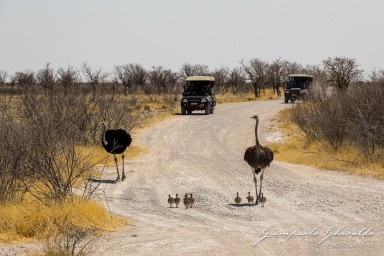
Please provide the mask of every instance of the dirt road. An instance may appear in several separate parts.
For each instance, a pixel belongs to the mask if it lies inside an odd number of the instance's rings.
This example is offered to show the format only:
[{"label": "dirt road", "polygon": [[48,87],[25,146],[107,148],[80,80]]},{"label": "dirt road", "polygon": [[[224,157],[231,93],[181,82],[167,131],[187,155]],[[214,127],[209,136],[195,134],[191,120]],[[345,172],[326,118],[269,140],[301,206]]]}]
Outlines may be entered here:
[{"label": "dirt road", "polygon": [[[255,193],[251,170],[243,159],[243,154],[246,148],[254,144],[254,129],[255,121],[249,117],[256,114],[260,116],[259,137],[262,144],[281,139],[279,135],[272,132],[274,114],[286,106],[279,101],[233,104],[218,107],[213,115],[206,116],[198,114],[176,117],[147,130],[135,138],[135,143],[150,148],[150,153],[127,164],[130,171],[126,181],[108,186],[109,204],[113,212],[131,219],[134,223],[122,231],[109,236],[97,245],[97,251],[104,255],[305,255],[384,255],[384,182],[377,180],[331,171],[321,171],[311,168],[274,161],[266,171],[263,190],[267,200],[265,207],[253,206],[244,203],[239,207],[233,206],[237,191],[245,203],[248,190]],[[178,208],[169,208],[167,201],[168,194],[176,195],[182,196],[186,193],[192,193],[196,199],[196,204],[192,209]],[[113,168],[107,171],[112,179],[115,173]]]},{"label": "dirt road", "polygon": [[[263,145],[282,138],[269,129],[274,126],[273,116],[286,106],[279,101],[269,101],[225,105],[217,108],[214,114],[208,116],[197,114],[175,117],[145,131],[134,137],[134,143],[150,148],[149,154],[125,164],[128,171],[127,180],[116,184],[105,184],[110,208],[113,213],[129,218],[133,223],[117,233],[110,234],[95,245],[96,255],[301,255],[384,255],[384,181],[361,177],[333,171],[321,171],[311,168],[274,161],[265,174],[263,190],[267,200],[265,207],[251,206],[245,203],[248,191],[255,192],[251,169],[243,159],[244,149],[254,144],[254,120],[251,116],[258,114],[260,118],[259,137]],[[192,193],[197,201],[192,209],[178,208],[169,208],[166,197],[177,194],[182,197],[186,193]],[[115,168],[107,168],[105,178],[115,179]],[[233,206],[237,191],[242,199],[241,207]]]}]

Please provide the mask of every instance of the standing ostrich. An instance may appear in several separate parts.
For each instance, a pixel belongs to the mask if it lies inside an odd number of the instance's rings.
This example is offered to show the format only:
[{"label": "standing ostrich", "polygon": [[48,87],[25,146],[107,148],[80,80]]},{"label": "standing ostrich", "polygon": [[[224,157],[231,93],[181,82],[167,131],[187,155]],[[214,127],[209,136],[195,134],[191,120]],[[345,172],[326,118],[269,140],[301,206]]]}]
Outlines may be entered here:
[{"label": "standing ostrich", "polygon": [[124,171],[124,152],[129,145],[131,144],[132,140],[131,136],[124,130],[120,129],[112,130],[108,130],[106,129],[106,125],[103,121],[102,124],[102,144],[105,150],[109,153],[113,154],[117,172],[117,177],[116,181],[120,181],[120,176],[118,168],[118,163],[117,159],[116,154],[121,154],[122,156],[122,180],[126,179]]},{"label": "standing ostrich", "polygon": [[[256,120],[255,131],[256,145],[251,147],[247,148],[244,155],[244,159],[251,167],[254,178],[256,194],[256,205],[259,201],[259,196],[261,193],[263,176],[265,168],[270,166],[270,163],[273,161],[274,155],[273,151],[267,147],[261,146],[258,139],[258,127],[259,119],[257,115],[251,117]],[[256,174],[261,173],[260,180],[260,188],[258,194],[257,187],[257,181]]]}]

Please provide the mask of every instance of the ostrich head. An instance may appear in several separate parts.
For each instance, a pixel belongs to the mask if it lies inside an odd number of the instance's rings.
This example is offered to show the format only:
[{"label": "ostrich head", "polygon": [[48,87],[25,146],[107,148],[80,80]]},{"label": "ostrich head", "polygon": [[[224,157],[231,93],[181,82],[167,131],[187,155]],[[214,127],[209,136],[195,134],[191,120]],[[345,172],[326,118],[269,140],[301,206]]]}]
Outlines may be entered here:
[{"label": "ostrich head", "polygon": [[254,115],[256,116],[250,117],[255,119],[258,120],[258,115]]}]

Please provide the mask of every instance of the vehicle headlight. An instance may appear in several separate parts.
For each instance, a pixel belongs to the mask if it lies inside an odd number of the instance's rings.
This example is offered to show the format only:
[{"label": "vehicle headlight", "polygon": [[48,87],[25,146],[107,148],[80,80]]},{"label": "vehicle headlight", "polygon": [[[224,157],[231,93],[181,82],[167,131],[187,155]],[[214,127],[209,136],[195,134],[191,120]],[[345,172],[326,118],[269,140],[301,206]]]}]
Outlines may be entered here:
[{"label": "vehicle headlight", "polygon": [[184,98],[186,99],[182,99],[182,102],[188,102],[188,99]]},{"label": "vehicle headlight", "polygon": [[201,101],[202,103],[207,102],[207,99],[203,98]]}]

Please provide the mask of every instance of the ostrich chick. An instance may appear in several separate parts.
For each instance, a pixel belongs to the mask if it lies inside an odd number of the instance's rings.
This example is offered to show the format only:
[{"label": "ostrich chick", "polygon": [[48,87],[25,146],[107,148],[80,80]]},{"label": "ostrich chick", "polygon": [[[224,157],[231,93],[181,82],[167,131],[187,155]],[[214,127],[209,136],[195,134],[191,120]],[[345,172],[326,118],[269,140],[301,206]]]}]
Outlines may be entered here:
[{"label": "ostrich chick", "polygon": [[176,194],[176,196],[174,200],[176,205],[176,207],[177,209],[180,202],[180,197],[179,199],[178,194]]},{"label": "ostrich chick", "polygon": [[190,205],[190,207],[191,209],[193,205],[195,201],[195,200],[192,195],[191,193],[190,195],[189,201]]},{"label": "ostrich chick", "polygon": [[250,192],[248,192],[247,201],[248,199],[249,206],[254,203],[254,197],[250,195]]},{"label": "ostrich chick", "polygon": [[175,202],[175,198],[171,197],[171,195],[169,195],[168,202],[170,204],[170,208],[172,208],[172,206]]},{"label": "ostrich chick", "polygon": [[264,207],[265,201],[266,203],[267,198],[263,196],[263,193],[261,193],[260,201],[261,205],[261,207]]},{"label": "ostrich chick", "polygon": [[184,206],[185,204],[185,206],[187,210],[190,204],[190,201],[188,197],[188,194],[185,194],[185,196],[183,200]]},{"label": "ostrich chick", "polygon": [[237,198],[236,196],[235,201],[236,203],[238,207],[241,202],[241,199],[238,194],[239,194],[237,191]]}]

